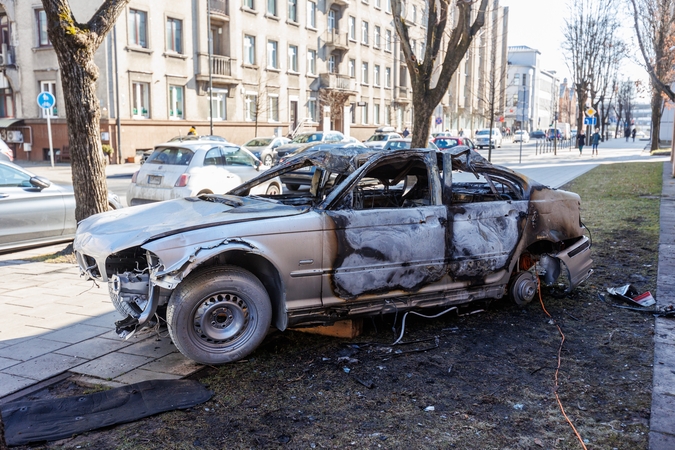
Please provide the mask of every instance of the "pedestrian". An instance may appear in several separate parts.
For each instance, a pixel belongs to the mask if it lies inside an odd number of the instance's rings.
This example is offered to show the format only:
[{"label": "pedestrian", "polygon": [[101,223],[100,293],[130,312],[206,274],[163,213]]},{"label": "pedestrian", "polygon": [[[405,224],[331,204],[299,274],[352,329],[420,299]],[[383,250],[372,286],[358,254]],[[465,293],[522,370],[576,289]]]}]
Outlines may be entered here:
[{"label": "pedestrian", "polygon": [[629,141],[630,133],[631,135],[630,129],[629,127],[625,127],[624,131],[624,135],[627,143]]},{"label": "pedestrian", "polygon": [[195,135],[197,134],[195,126],[191,126],[187,134],[188,135]]},{"label": "pedestrian", "polygon": [[407,127],[406,126],[402,134],[403,137],[406,138],[408,137],[410,133]]},{"label": "pedestrian", "polygon": [[458,133],[460,137],[463,137],[464,136],[464,132],[462,128],[460,128],[459,133]]},{"label": "pedestrian", "polygon": [[632,130],[631,134],[633,142],[635,142],[636,133],[636,129],[635,126]]},{"label": "pedestrian", "polygon": [[594,133],[591,138],[592,150],[592,156],[594,155],[598,155],[598,147],[600,140],[599,128],[596,128]]},{"label": "pedestrian", "polygon": [[582,155],[583,148],[586,142],[586,137],[583,131],[583,129],[577,136],[577,144],[579,149],[580,155],[581,157]]}]

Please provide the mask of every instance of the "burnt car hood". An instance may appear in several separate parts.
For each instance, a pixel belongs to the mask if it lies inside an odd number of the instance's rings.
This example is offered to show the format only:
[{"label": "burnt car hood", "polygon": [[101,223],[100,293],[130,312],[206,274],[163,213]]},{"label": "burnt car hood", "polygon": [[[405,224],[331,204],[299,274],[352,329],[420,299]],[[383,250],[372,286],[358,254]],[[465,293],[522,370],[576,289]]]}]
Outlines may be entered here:
[{"label": "burnt car hood", "polygon": [[297,215],[307,211],[307,208],[295,207],[249,197],[241,197],[226,195],[206,195],[198,197],[191,197],[148,204],[94,215],[80,222],[74,244],[75,250],[100,255],[114,253],[127,248],[138,246],[158,238],[198,229],[233,223]]}]

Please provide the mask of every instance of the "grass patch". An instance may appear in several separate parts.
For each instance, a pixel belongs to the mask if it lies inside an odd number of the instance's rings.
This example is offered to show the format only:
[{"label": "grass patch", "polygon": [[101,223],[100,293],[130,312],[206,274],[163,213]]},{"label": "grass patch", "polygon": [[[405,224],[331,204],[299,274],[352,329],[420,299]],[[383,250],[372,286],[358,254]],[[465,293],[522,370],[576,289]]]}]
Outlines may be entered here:
[{"label": "grass patch", "polygon": [[63,250],[53,253],[38,256],[30,258],[27,258],[27,261],[36,262],[56,263],[75,264],[77,263],[75,256],[72,243],[69,243]]}]

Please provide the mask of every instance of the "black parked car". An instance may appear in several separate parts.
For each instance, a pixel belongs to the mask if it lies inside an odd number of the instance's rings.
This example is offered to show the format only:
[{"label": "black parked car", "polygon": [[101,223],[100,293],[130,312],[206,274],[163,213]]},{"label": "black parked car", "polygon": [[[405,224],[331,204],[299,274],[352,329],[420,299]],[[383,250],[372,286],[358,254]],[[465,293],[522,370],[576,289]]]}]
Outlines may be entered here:
[{"label": "black parked car", "polygon": [[537,131],[532,131],[530,134],[530,139],[544,139],[546,138],[546,134],[544,131],[540,130],[535,130]]}]

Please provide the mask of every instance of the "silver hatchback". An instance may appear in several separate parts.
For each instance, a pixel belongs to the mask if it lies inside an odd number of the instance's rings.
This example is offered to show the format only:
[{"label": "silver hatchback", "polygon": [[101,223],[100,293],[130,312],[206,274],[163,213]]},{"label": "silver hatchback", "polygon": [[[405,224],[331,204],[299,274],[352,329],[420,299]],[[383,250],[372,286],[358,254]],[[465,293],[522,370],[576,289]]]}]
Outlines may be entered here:
[{"label": "silver hatchback", "polygon": [[[128,205],[132,206],[178,198],[189,197],[205,194],[222,194],[255,177],[268,168],[246,149],[226,142],[200,140],[196,141],[171,142],[158,145],[139,171],[135,173],[127,193]],[[281,183],[276,179],[259,188],[259,194],[276,195],[281,194]]]}]

